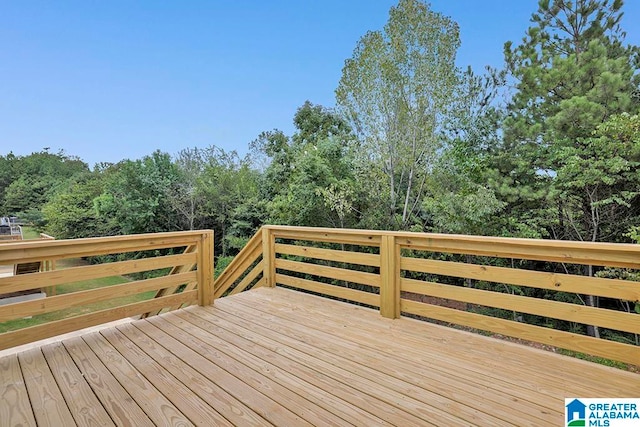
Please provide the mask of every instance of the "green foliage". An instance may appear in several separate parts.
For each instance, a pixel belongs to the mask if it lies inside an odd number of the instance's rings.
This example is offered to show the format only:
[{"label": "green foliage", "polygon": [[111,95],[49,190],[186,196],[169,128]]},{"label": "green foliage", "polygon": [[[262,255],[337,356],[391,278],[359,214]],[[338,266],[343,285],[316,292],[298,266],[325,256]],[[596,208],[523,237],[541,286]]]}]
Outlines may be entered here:
[{"label": "green foliage", "polygon": [[[347,190],[353,185],[352,162],[350,147],[353,137],[347,123],[333,112],[322,107],[306,102],[297,112],[294,118],[297,130],[290,139],[278,131],[263,133],[253,144],[254,150],[271,160],[264,173],[261,190],[267,201],[268,222],[280,224],[324,226],[341,226],[354,221],[353,205],[350,199],[354,192]],[[335,192],[339,187],[343,202],[340,207],[336,206]]]},{"label": "green foliage", "polygon": [[76,175],[87,171],[87,164],[74,157],[67,156],[63,151],[56,154],[52,154],[45,150],[27,156],[17,157],[10,153],[7,157],[0,156],[0,203],[4,214],[14,215],[40,209],[44,203],[62,187],[66,181]]},{"label": "green foliage", "polygon": [[76,177],[66,184],[66,188],[61,190],[49,199],[42,209],[42,213],[46,224],[47,233],[59,239],[65,239],[100,236],[107,232],[107,223],[104,217],[99,216],[93,201],[103,193],[103,182],[96,173],[86,173]]},{"label": "green foliage", "polygon": [[338,104],[355,129],[361,143],[358,156],[365,160],[363,181],[385,179],[386,183],[377,185],[377,206],[387,206],[387,225],[407,229],[419,207],[424,190],[425,173],[431,168],[442,146],[442,130],[451,113],[450,108],[459,79],[455,63],[455,55],[460,43],[457,24],[448,18],[431,10],[427,4],[418,0],[401,0],[397,6],[391,8],[389,19],[383,31],[370,31],[359,40],[351,59],[346,60],[336,95]]},{"label": "green foliage", "polygon": [[141,160],[134,161],[126,160],[114,166],[105,183],[105,190],[94,202],[99,215],[107,220],[115,233],[130,234],[175,230],[177,221],[167,197],[167,191],[177,179],[177,171],[168,154],[157,151],[150,156],[146,156]]}]

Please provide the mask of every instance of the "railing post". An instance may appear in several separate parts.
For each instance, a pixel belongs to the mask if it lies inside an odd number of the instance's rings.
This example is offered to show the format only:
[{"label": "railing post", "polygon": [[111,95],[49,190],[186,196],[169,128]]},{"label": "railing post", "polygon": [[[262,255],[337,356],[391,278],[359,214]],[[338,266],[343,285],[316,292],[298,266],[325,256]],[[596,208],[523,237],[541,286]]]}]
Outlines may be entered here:
[{"label": "railing post", "polygon": [[214,288],[213,284],[214,264],[213,256],[214,238],[213,231],[209,230],[207,231],[203,231],[198,242],[197,267],[199,305],[204,306],[212,305],[214,300]]},{"label": "railing post", "polygon": [[383,317],[392,318],[400,318],[400,286],[399,288],[400,270],[399,266],[400,250],[399,245],[396,245],[395,236],[391,235],[383,235],[381,240],[380,253],[380,277],[381,281],[380,292],[380,312]]},{"label": "railing post", "polygon": [[262,227],[262,246],[263,268],[263,276],[265,280],[265,287],[275,287],[276,283],[275,277],[276,273],[275,262],[275,238],[272,230],[267,227]]}]

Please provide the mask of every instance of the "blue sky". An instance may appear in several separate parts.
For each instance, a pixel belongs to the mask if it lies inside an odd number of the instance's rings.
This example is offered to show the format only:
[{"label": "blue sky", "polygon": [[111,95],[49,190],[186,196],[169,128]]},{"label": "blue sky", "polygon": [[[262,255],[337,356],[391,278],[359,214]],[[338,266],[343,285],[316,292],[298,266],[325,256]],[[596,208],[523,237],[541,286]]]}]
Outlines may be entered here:
[{"label": "blue sky", "polygon": [[[249,143],[262,131],[277,128],[291,134],[294,111],[306,100],[331,107],[345,58],[349,58],[359,38],[369,30],[382,29],[394,0],[250,0],[120,1],[35,1],[0,1],[0,154],[24,155],[48,147],[53,151],[63,150],[92,164],[103,161],[116,162],[125,158],[137,159],[157,149],[174,154],[183,148],[213,145],[245,154]],[[502,47],[506,40],[520,41],[529,25],[529,16],[536,10],[537,0],[432,0],[432,9],[453,18],[461,27],[462,45],[458,53],[458,65],[481,71],[485,65],[502,66]],[[629,43],[640,44],[640,0],[626,0],[623,24]]]}]

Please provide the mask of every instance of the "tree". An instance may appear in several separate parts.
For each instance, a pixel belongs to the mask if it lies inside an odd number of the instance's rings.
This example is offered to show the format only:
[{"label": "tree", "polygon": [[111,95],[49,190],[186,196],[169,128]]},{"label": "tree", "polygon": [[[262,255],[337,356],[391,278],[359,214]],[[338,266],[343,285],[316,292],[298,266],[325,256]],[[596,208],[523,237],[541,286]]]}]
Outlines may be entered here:
[{"label": "tree", "polygon": [[268,157],[270,161],[265,171],[261,189],[263,197],[268,200],[267,207],[270,222],[282,224],[316,226],[339,226],[345,224],[347,215],[352,215],[352,210],[343,205],[339,210],[335,209],[335,198],[329,197],[339,188],[346,191],[341,192],[343,198],[352,193],[345,189],[353,186],[350,148],[353,138],[350,127],[345,120],[330,110],[308,101],[297,110],[294,120],[296,131],[290,139],[279,131],[263,133],[252,145],[254,150]]},{"label": "tree", "polygon": [[30,212],[32,217],[38,217],[41,207],[60,189],[64,187],[66,181],[77,175],[88,171],[87,165],[76,157],[66,155],[63,151],[53,154],[45,150],[28,155],[17,157],[10,153],[6,158],[0,158],[0,165],[8,167],[0,173],[0,193],[3,197],[1,205],[5,212],[13,215],[21,213]]},{"label": "tree", "polygon": [[212,147],[207,149],[189,148],[181,150],[177,155],[174,162],[177,169],[178,177],[173,187],[167,189],[167,197],[175,211],[180,214],[183,228],[190,230],[194,230],[201,216],[199,209],[203,202],[203,195],[200,186],[207,160],[214,148]]},{"label": "tree", "polygon": [[57,193],[43,206],[42,211],[46,226],[47,233],[59,239],[69,239],[101,236],[109,233],[107,227],[108,222],[106,218],[99,216],[94,204],[94,199],[102,194],[104,177],[94,172],[76,176],[67,183],[65,188]]},{"label": "tree", "polygon": [[168,154],[156,151],[150,155],[136,161],[126,160],[113,166],[108,178],[105,183],[105,192],[95,199],[95,204],[99,215],[116,227],[112,232],[126,234],[151,233],[175,230],[177,226],[177,219],[170,202],[166,196],[168,189],[173,187],[178,178],[178,173]]},{"label": "tree", "polygon": [[346,60],[336,94],[338,105],[353,126],[362,144],[359,155],[369,164],[361,169],[370,172],[370,178],[377,179],[381,176],[386,177],[386,184],[378,186],[378,194],[383,197],[388,208],[388,226],[407,228],[419,207],[425,187],[425,180],[442,144],[442,128],[450,112],[449,108],[458,82],[458,75],[455,63],[456,51],[460,44],[457,24],[441,14],[431,11],[428,5],[418,0],[401,0],[397,6],[391,8],[389,20],[382,31],[371,31],[359,40],[351,59]]},{"label": "tree", "polygon": [[[598,241],[604,239],[616,241],[624,237],[618,219],[625,216],[635,217],[637,184],[624,171],[635,174],[634,157],[623,159],[617,154],[621,151],[629,154],[635,148],[623,147],[607,131],[610,126],[619,127],[621,118],[611,119],[623,113],[637,113],[640,107],[638,92],[638,47],[623,45],[624,33],[619,26],[623,2],[619,0],[542,0],[532,18],[532,24],[521,44],[514,47],[510,41],[505,44],[505,54],[508,70],[515,83],[515,92],[508,108],[508,116],[505,121],[503,153],[495,157],[502,183],[512,183],[502,195],[512,197],[511,208],[517,208],[525,221],[533,217],[539,230],[544,230],[545,235],[557,238]],[[586,296],[587,305],[598,305],[596,297]],[[591,326],[587,328],[590,335],[598,336],[597,328]],[[593,275],[593,268],[589,265],[584,274]]]}]

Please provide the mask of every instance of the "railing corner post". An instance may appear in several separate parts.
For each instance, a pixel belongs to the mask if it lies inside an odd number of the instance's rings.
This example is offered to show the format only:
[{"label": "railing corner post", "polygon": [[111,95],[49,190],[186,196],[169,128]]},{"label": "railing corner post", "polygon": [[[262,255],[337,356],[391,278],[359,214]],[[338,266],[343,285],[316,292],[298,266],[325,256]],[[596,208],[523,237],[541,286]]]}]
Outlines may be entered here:
[{"label": "railing corner post", "polygon": [[275,259],[275,238],[272,230],[267,227],[262,227],[262,246],[263,268],[263,276],[265,280],[265,287],[275,287],[276,283],[275,276],[276,276]]},{"label": "railing corner post", "polygon": [[197,271],[198,277],[198,287],[199,305],[204,306],[212,305],[214,301],[214,288],[213,284],[214,266],[214,235],[212,230],[207,230],[202,233],[198,243],[198,256],[197,261],[198,267]]},{"label": "railing corner post", "polygon": [[383,235],[380,248],[380,277],[381,281],[380,288],[380,312],[383,317],[394,319],[400,317],[400,288],[399,284],[400,276],[399,260],[400,256],[400,249],[395,240],[395,236],[391,235]]}]

